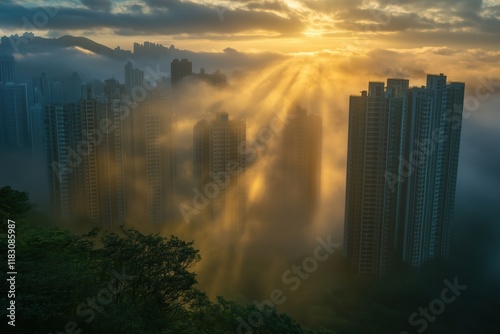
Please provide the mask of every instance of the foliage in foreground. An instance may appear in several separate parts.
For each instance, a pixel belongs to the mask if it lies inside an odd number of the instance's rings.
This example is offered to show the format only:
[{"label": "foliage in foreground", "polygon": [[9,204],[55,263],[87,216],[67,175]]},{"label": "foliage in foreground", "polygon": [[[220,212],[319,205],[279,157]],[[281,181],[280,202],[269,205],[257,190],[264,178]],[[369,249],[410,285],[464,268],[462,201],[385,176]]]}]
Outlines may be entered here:
[{"label": "foliage in foreground", "polygon": [[[18,274],[16,284],[16,333],[55,333],[80,334],[84,333],[167,334],[212,334],[233,333],[258,334],[313,333],[304,329],[286,314],[278,314],[274,308],[258,309],[253,305],[241,305],[219,297],[215,302],[208,299],[204,293],[196,289],[196,275],[191,269],[202,258],[191,242],[183,241],[173,236],[166,238],[157,234],[145,235],[133,229],[123,229],[116,233],[103,233],[96,230],[80,236],[41,223],[42,216],[31,213],[27,195],[5,187],[0,189],[0,244],[3,263],[6,263],[6,219],[16,220],[16,249]],[[442,313],[426,323],[425,334],[500,333],[497,314],[500,304],[500,294],[498,268],[492,267],[490,259],[495,256],[492,245],[498,243],[495,234],[475,223],[473,234],[467,233],[468,241],[479,240],[481,248],[470,242],[457,251],[452,261],[429,263],[418,273],[404,266],[383,278],[375,280],[357,276],[343,266],[341,257],[334,257],[306,282],[308,287],[296,292],[287,304],[289,313],[311,328],[327,327],[314,332],[318,334],[357,334],[416,333],[420,326],[412,326],[408,317],[442,296],[444,279],[458,278],[460,283],[469,286],[454,303],[448,304]],[[6,305],[6,294],[1,294],[0,303]],[[2,281],[2,291],[6,291],[6,281]]]},{"label": "foliage in foreground", "polygon": [[[196,289],[196,274],[190,269],[202,259],[192,242],[183,241],[174,236],[166,238],[157,234],[145,235],[134,229],[122,229],[117,233],[93,231],[80,237],[55,227],[46,227],[35,223],[27,215],[30,208],[27,194],[2,187],[0,203],[2,218],[16,219],[16,248],[18,273],[16,284],[16,333],[97,333],[135,333],[188,334],[243,333],[305,333],[298,324],[286,315],[276,313],[274,309],[259,310],[254,305],[242,306],[219,297],[216,303],[209,300],[204,293]],[[5,238],[6,229],[1,230],[2,249],[6,249]],[[0,296],[2,305],[6,305],[6,295]],[[252,321],[253,327],[242,324]]]}]

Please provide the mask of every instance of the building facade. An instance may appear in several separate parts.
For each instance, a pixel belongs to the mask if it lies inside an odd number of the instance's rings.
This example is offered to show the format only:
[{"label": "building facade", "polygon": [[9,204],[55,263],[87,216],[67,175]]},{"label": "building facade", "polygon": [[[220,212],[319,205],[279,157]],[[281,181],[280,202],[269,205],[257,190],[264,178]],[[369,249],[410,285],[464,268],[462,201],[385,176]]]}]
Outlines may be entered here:
[{"label": "building facade", "polygon": [[202,120],[196,124],[193,131],[194,151],[194,169],[195,191],[202,193],[209,202],[207,211],[201,217],[217,223],[225,230],[242,232],[244,228],[245,200],[245,193],[244,174],[246,166],[245,157],[240,150],[246,139],[246,123],[242,121],[229,120],[228,113],[222,112],[216,115],[215,119],[209,122]]},{"label": "building facade", "polygon": [[410,87],[407,79],[388,79],[386,87],[383,83],[370,82],[368,91],[363,91],[361,96],[351,96],[350,100],[344,247],[345,253],[360,273],[380,275],[385,274],[393,262],[403,260],[418,269],[426,262],[437,257],[447,258],[449,252],[453,214],[464,91],[464,83],[446,83],[446,75],[428,75],[426,87]]}]

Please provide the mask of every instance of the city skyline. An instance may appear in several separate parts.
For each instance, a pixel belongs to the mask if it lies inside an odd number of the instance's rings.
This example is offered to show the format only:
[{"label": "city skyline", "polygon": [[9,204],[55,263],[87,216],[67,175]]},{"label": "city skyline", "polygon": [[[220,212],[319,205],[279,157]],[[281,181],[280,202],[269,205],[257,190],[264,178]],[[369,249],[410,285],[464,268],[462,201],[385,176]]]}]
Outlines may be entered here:
[{"label": "city skyline", "polygon": [[[6,134],[2,144],[3,150],[16,149],[31,153],[34,162],[46,165],[52,207],[57,216],[65,220],[78,219],[88,220],[97,226],[110,228],[122,225],[138,216],[146,217],[146,223],[160,225],[174,209],[174,183],[175,115],[170,112],[170,103],[160,85],[153,87],[151,93],[137,105],[130,106],[125,97],[134,95],[144,82],[144,72],[134,67],[129,61],[124,67],[126,81],[122,84],[112,77],[99,85],[94,81],[84,85],[76,71],[67,79],[65,85],[57,85],[44,74],[33,79],[33,84],[29,83],[19,86],[11,82],[7,85],[2,85],[2,90],[24,87],[24,105],[15,105],[8,108],[16,111],[26,128],[23,139],[25,146],[19,146],[20,137],[8,129],[20,123],[14,119],[10,119],[3,115],[2,133]],[[143,187],[127,175],[146,183],[146,195],[139,189]],[[13,137],[18,141],[7,140]]]},{"label": "city skyline", "polygon": [[[35,114],[41,112],[40,105],[44,99],[59,103],[68,102],[77,99],[80,94],[85,96],[85,89],[80,92],[75,91],[71,83],[74,82],[79,86],[85,82],[79,78],[79,74],[75,72],[69,74],[65,77],[52,79],[50,73],[42,72],[40,76],[26,83],[28,90],[33,89],[35,93],[30,99],[33,100],[31,111]],[[121,72],[126,73],[128,68],[133,71],[140,74],[139,76],[135,83],[141,79],[143,75],[148,80],[155,79],[166,82],[167,78],[161,77],[157,74],[168,75],[168,72],[158,71],[155,73],[150,66],[140,70],[137,66],[128,62],[121,65]],[[104,83],[97,80],[88,80],[86,84],[90,86],[92,94],[102,97],[107,94]],[[41,138],[40,124],[36,125],[36,117],[31,120],[35,121],[31,126],[34,134],[38,130],[38,138]],[[205,79],[203,72],[199,74],[193,73],[191,78],[199,78],[203,81],[211,83],[212,81]],[[38,149],[33,145],[35,151],[34,155],[40,155],[40,140],[34,140],[32,144],[38,144]],[[258,130],[258,124],[254,123],[257,127],[253,126],[249,128],[249,132],[253,137]],[[241,80],[239,77],[233,77],[231,80],[234,84]],[[141,98],[141,90],[136,90],[137,97]],[[133,99],[131,98],[126,102],[129,107]],[[67,91],[63,93],[61,90],[63,87]],[[466,109],[471,110],[471,107],[466,105]],[[50,96],[49,100],[43,95]],[[143,89],[142,86],[137,86],[137,88]],[[324,105],[319,108],[324,110]],[[125,80],[125,86],[127,86],[127,80]],[[324,193],[321,197],[325,198]],[[147,75],[141,74],[145,72]],[[129,79],[129,86],[131,85]],[[18,85],[24,85],[22,83]],[[240,109],[239,105],[237,108]],[[212,111],[216,112],[217,110]]]},{"label": "city skyline", "polygon": [[186,333],[351,334],[425,334],[499,333],[495,312],[500,300],[500,149],[500,47],[500,0],[142,0],[0,0],[0,244],[4,244],[4,265],[9,266],[0,303],[7,307],[7,323],[16,333],[55,332],[170,334]]}]

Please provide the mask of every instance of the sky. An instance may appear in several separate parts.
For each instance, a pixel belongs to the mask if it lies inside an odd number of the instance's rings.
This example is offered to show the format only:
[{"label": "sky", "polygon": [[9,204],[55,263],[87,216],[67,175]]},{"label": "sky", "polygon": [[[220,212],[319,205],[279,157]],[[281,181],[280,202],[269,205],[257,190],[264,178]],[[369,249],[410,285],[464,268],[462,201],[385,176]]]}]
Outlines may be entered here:
[{"label": "sky", "polygon": [[280,0],[209,0],[205,1],[157,0],[136,1],[122,0],[44,0],[38,1],[0,0],[0,28],[7,34],[38,29],[37,35],[57,37],[67,34],[85,36],[111,47],[131,48],[133,41],[149,40],[167,45],[171,44],[195,51],[219,51],[228,46],[244,51],[264,51],[272,50],[285,53],[363,49],[367,46],[392,49],[436,47],[464,48],[471,49],[478,48],[489,51],[497,51],[498,35],[500,28],[500,2],[496,0]]},{"label": "sky", "polygon": [[[409,78],[412,86],[425,84],[425,74],[445,73],[450,81],[466,82],[466,95],[457,188],[457,222],[470,227],[457,229],[466,238],[477,223],[494,225],[500,221],[500,117],[500,0],[494,0],[306,0],[273,1],[269,0],[193,1],[166,0],[126,1],[111,0],[35,1],[0,0],[0,35],[20,34],[28,30],[45,37],[83,36],[113,48],[131,49],[134,42],[150,41],[192,51],[189,55],[195,70],[206,63],[210,71],[219,68],[229,74],[230,89],[221,91],[198,84],[186,89],[184,102],[178,104],[178,140],[182,154],[179,178],[189,179],[193,122],[203,117],[210,118],[215,111],[227,110],[232,118],[246,118],[248,127],[247,140],[253,141],[262,127],[266,126],[278,106],[298,102],[310,112],[322,114],[323,119],[322,203],[315,227],[306,238],[308,243],[332,233],[335,242],[342,242],[347,141],[348,97],[367,89],[368,81],[384,81],[389,77]],[[211,294],[222,292],[232,294],[259,283],[264,294],[296,254],[265,261],[268,250],[291,249],[289,240],[276,241],[277,231],[285,229],[290,219],[283,214],[280,190],[268,183],[279,171],[272,157],[280,139],[275,138],[247,174],[254,182],[249,191],[249,221],[253,222],[253,244],[246,238],[240,253],[217,251],[218,243],[209,241],[201,246],[206,264],[200,270],[202,276],[214,278],[205,280],[205,287]],[[21,73],[69,74],[77,69],[84,81],[114,76],[123,81],[123,63],[115,63],[103,56],[90,54],[73,49],[62,49],[50,54],[15,54]],[[29,173],[30,165],[10,169],[24,176],[17,186],[22,189],[36,183],[37,173]],[[257,282],[243,274],[258,264],[273,267]],[[17,179],[5,171],[0,181]],[[492,254],[498,254],[498,245],[489,245]],[[219,286],[220,282],[241,282],[237,285]],[[193,197],[188,188],[183,194],[187,201]],[[490,234],[500,236],[500,229],[495,227]],[[160,64],[167,71],[170,58]],[[243,76],[233,76],[234,71],[245,72]],[[496,257],[497,268],[500,273],[500,258]],[[272,223],[279,228],[273,232]]]}]

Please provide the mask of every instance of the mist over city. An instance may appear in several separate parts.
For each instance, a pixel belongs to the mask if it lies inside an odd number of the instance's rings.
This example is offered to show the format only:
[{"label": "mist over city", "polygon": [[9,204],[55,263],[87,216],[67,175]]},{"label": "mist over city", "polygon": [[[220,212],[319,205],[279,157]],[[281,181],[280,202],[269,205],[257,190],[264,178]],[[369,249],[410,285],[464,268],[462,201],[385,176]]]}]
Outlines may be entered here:
[{"label": "mist over city", "polygon": [[500,306],[500,111],[500,53],[498,42],[500,27],[500,4],[497,0],[381,1],[287,1],[124,1],[120,0],[26,1],[0,1],[0,230],[5,277],[0,298],[6,310],[3,327],[13,333],[494,333],[500,329],[495,310]]}]

